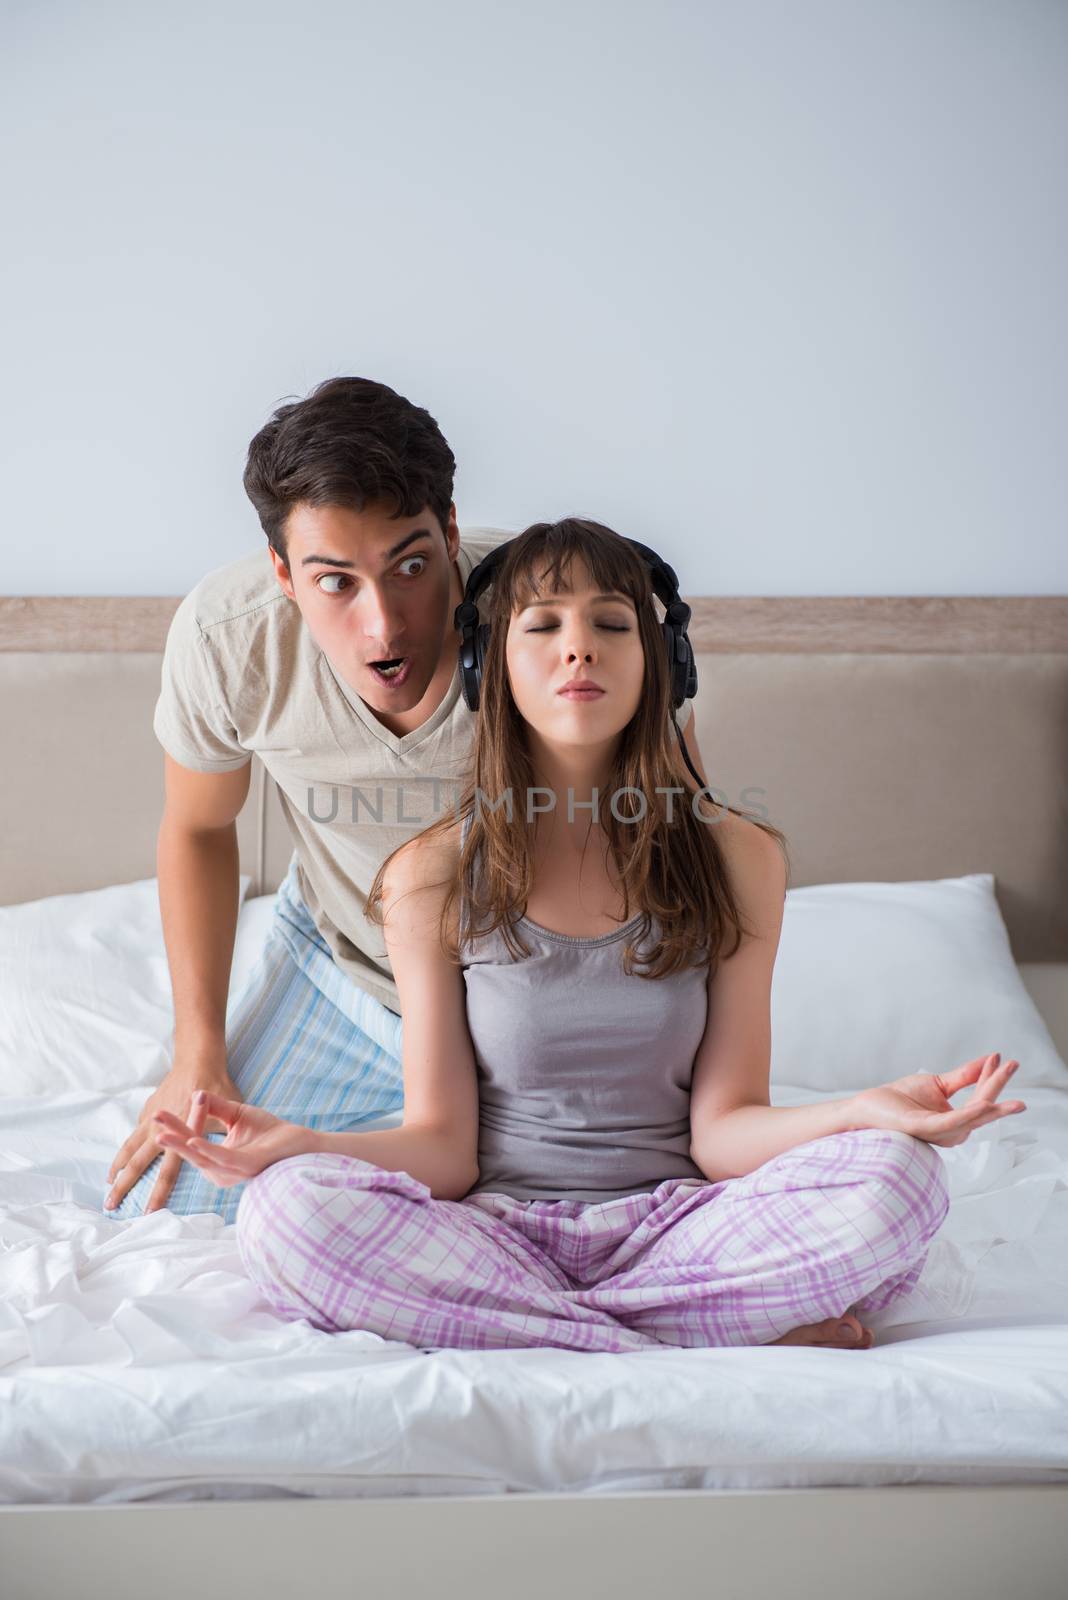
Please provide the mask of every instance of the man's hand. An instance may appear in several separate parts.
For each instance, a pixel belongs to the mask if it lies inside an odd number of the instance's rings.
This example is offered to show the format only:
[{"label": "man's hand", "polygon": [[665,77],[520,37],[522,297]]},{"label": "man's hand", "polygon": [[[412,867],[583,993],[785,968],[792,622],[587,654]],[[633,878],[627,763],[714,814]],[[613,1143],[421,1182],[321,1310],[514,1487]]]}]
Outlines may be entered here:
[{"label": "man's hand", "polygon": [[198,1088],[240,1103],[242,1097],[227,1073],[225,1055],[223,1051],[221,1057],[189,1063],[176,1059],[174,1066],[142,1108],[136,1128],[117,1153],[108,1174],[108,1180],[113,1186],[105,1203],[105,1210],[117,1207],[159,1155],[164,1157],[145,1212],[150,1212],[166,1206],[181,1168],[182,1158],[176,1150],[164,1151],[157,1137],[158,1125],[152,1120],[161,1112],[168,1112],[187,1125],[195,1136],[227,1128],[226,1123],[208,1115],[205,1107],[195,1104],[194,1096]]}]

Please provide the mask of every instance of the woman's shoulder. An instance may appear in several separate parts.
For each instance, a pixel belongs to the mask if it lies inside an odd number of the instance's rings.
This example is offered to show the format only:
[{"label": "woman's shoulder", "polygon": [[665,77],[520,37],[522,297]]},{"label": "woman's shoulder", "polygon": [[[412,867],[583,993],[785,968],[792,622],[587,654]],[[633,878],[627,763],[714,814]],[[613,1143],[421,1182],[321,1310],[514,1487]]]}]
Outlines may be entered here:
[{"label": "woman's shoulder", "polygon": [[716,839],[722,849],[729,875],[736,892],[763,898],[769,894],[786,893],[786,865],[782,850],[776,838],[756,823],[732,812],[724,812],[722,818],[714,824]]},{"label": "woman's shoulder", "polygon": [[394,852],[385,871],[383,882],[383,899],[389,904],[401,896],[417,894],[421,904],[428,909],[442,905],[457,876],[460,857],[460,825],[458,821],[451,821],[441,827],[430,829],[413,837]]},{"label": "woman's shoulder", "polygon": [[758,938],[774,932],[776,940],[784,911],[787,882],[787,869],[784,855],[777,839],[754,822],[728,812],[723,824],[717,831],[733,893],[747,933],[744,943],[754,932]]}]

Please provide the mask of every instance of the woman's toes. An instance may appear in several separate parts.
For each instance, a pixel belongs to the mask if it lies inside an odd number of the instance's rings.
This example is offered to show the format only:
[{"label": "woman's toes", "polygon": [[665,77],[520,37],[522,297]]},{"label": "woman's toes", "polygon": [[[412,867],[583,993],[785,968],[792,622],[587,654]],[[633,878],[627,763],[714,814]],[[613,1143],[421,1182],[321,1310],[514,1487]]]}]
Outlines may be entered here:
[{"label": "woman's toes", "polygon": [[798,1327],[777,1339],[768,1343],[777,1345],[818,1345],[841,1348],[869,1348],[873,1342],[873,1334],[852,1313],[841,1317],[832,1317],[818,1323]]}]

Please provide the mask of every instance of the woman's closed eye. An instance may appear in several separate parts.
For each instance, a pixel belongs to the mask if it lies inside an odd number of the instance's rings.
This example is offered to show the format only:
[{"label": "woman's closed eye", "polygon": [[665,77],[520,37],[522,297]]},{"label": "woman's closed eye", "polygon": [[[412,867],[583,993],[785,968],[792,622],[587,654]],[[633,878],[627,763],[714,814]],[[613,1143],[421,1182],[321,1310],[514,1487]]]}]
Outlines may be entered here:
[{"label": "woman's closed eye", "polygon": [[[630,631],[629,625],[603,623],[597,625],[608,631],[625,632]],[[548,631],[558,625],[554,624],[540,625],[542,626],[528,628],[523,631],[530,632]]]}]

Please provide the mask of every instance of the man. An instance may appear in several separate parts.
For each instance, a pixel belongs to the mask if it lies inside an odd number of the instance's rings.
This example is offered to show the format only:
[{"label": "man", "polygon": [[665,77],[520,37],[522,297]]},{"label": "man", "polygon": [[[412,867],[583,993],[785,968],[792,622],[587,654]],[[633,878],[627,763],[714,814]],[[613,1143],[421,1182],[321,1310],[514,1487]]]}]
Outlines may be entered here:
[{"label": "man", "polygon": [[[509,534],[475,529],[461,541],[452,496],[455,459],[433,417],[381,383],[346,376],[326,381],[303,400],[280,407],[251,442],[243,481],[269,546],[207,575],[179,605],[168,635],[153,727],[165,753],[165,806],[158,839],[159,895],[175,1006],[174,1064],[111,1165],[105,1214],[125,1218],[167,1205],[181,1214],[213,1210],[232,1222],[245,1185],[220,1188],[155,1140],[151,1118],[164,1109],[221,1141],[223,1124],[203,1123],[192,1097],[201,1088],[323,1131],[341,1131],[403,1108],[400,1005],[380,930],[363,917],[369,887],[384,858],[456,800],[469,760],[475,722],[460,693],[455,611],[472,568]],[[227,999],[238,911],[237,817],[247,795],[254,752],[277,783],[295,850],[265,952],[227,1023]],[[688,702],[677,713],[692,759],[701,771]]]}]

